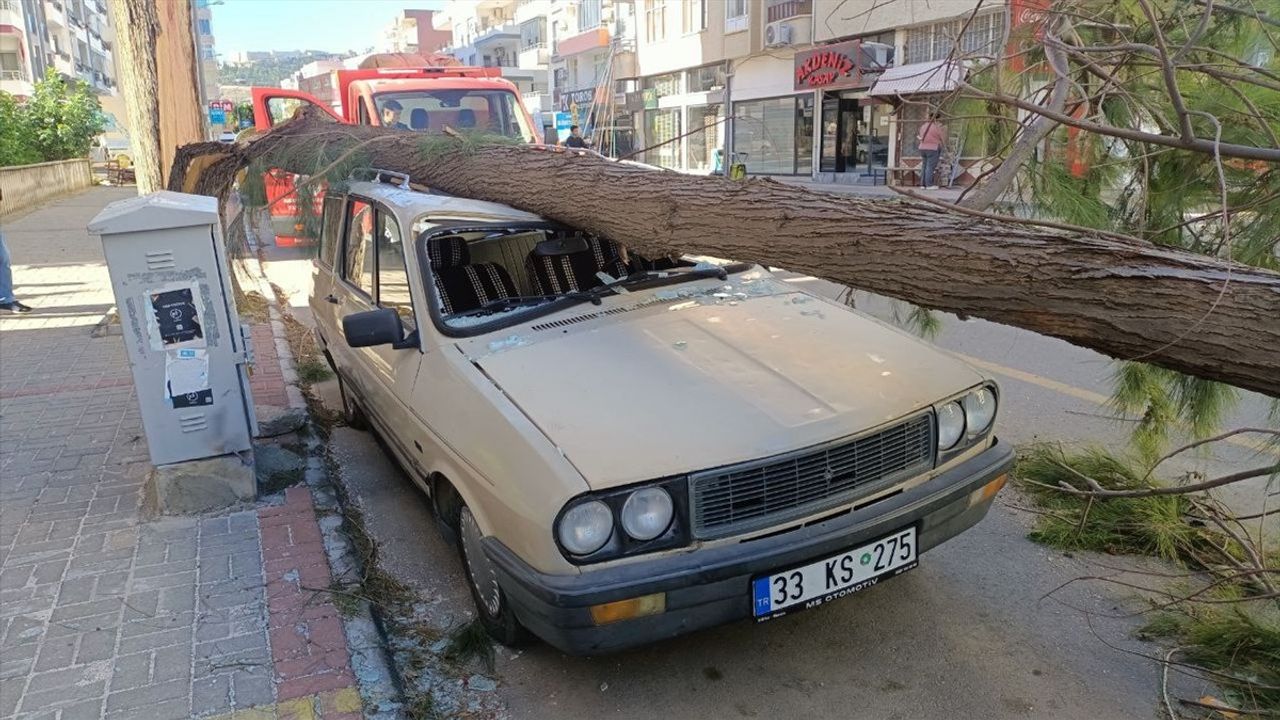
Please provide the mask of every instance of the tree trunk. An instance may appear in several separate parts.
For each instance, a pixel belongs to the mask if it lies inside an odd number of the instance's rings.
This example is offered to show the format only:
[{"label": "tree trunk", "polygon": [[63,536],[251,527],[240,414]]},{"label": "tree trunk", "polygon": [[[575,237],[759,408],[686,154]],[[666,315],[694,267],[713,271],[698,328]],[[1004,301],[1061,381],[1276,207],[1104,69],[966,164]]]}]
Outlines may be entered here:
[{"label": "tree trunk", "polygon": [[1075,233],[960,213],[917,202],[837,196],[758,178],[739,183],[718,177],[694,176],[577,154],[513,145],[486,145],[425,138],[411,133],[320,121],[307,112],[250,143],[229,148],[211,143],[182,148],[171,178],[172,188],[218,196],[228,192],[236,171],[257,157],[293,172],[314,173],[315,150],[328,144],[332,157],[345,148],[372,167],[408,173],[414,182],[456,195],[503,203],[621,242],[644,255],[690,253],[749,261],[806,273],[931,308],[984,318],[1051,336],[1125,360],[1140,360],[1280,398],[1280,274],[1115,236]]},{"label": "tree trunk", "polygon": [[157,0],[108,0],[112,22],[116,29],[116,66],[121,82],[129,124],[132,155],[139,194],[146,194],[166,187],[166,173],[178,147],[204,139],[203,110],[196,82],[197,65],[190,2],[164,2],[157,6]]},{"label": "tree trunk", "polygon": [[107,0],[116,35],[114,48],[115,66],[120,81],[130,129],[131,152],[139,194],[146,194],[164,187],[160,149],[159,108],[157,81],[157,66],[155,50],[159,29],[155,0]]}]

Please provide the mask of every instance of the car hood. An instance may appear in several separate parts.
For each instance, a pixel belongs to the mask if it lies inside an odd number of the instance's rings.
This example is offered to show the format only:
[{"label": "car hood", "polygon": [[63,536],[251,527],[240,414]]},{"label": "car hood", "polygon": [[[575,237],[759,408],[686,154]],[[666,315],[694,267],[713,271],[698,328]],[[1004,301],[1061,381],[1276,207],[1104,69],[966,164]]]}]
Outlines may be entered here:
[{"label": "car hood", "polygon": [[628,311],[605,306],[608,315],[572,324],[576,315],[599,314],[599,310],[577,308],[568,315],[460,343],[459,347],[552,440],[595,490],[769,456],[875,428],[979,383],[981,376],[964,363],[915,338],[854,311],[796,292],[736,299],[724,292],[673,303],[630,301],[643,307]]}]

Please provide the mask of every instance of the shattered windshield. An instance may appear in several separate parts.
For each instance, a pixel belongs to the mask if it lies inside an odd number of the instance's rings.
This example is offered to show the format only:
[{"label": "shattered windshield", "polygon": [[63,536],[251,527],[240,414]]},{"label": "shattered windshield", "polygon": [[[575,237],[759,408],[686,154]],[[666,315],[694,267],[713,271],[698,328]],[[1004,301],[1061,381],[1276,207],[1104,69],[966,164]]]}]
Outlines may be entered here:
[{"label": "shattered windshield", "polygon": [[[726,278],[728,272],[740,269],[676,258],[647,259],[605,238],[546,223],[517,223],[513,224],[440,227],[428,231],[419,250],[431,273],[431,285],[436,295],[439,322],[446,328],[462,331],[525,317],[529,313],[544,313],[582,303],[601,304],[604,297],[653,284],[667,284],[702,278]],[[415,232],[425,229],[421,219],[414,226]]]},{"label": "shattered windshield", "polygon": [[441,134],[447,127],[459,132],[483,132],[524,140],[532,137],[532,133],[513,93],[505,90],[475,89],[421,90],[379,93],[374,96],[378,114],[383,126],[428,133]]}]

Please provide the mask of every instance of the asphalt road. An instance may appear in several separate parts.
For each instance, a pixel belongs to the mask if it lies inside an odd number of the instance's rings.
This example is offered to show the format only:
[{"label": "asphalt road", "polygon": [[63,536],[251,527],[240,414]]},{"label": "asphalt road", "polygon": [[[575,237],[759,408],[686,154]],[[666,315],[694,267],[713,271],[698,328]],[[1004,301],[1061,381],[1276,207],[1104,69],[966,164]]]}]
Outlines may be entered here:
[{"label": "asphalt road", "polygon": [[[1160,673],[1150,659],[1160,648],[1135,640],[1134,597],[1099,583],[1075,583],[1047,598],[1046,594],[1074,578],[1135,568],[1133,562],[1086,555],[1067,557],[1024,539],[1032,518],[1014,509],[1019,499],[1006,490],[987,519],[971,531],[922,557],[920,568],[840,602],[763,625],[741,622],[617,655],[574,659],[542,645],[498,653],[499,694],[517,718],[720,718],[725,717],[1024,718],[1151,718],[1160,704]],[[937,343],[982,367],[1001,382],[1003,398],[998,434],[1017,444],[1041,439],[1122,448],[1130,423],[1114,419],[1104,405],[1113,363],[1098,354],[1014,328],[945,316]],[[332,437],[331,449],[341,466],[358,469],[351,475],[392,572],[419,590],[443,623],[463,620],[471,611],[455,555],[426,525],[427,510],[416,489],[384,456],[371,435],[342,429]],[[305,251],[272,250],[267,273],[303,308],[311,274]],[[1259,461],[1253,448],[1224,444],[1173,469],[1211,472]],[[1240,424],[1266,423],[1267,402],[1256,396],[1246,396],[1231,421]],[[1174,696],[1196,697],[1213,690],[1173,672],[1168,682]],[[859,294],[858,307],[886,319],[893,315],[890,302]],[[1256,509],[1265,491],[1260,485],[1237,490],[1232,501]],[[813,278],[788,278],[818,293],[832,296],[841,289]]]}]

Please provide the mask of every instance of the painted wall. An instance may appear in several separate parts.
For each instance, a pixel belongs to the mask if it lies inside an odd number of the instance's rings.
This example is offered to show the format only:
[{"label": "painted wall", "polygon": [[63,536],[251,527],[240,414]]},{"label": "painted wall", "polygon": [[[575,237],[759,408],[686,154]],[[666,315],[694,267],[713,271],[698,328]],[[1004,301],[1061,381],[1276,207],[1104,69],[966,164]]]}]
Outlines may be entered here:
[{"label": "painted wall", "polygon": [[37,205],[47,200],[90,186],[93,182],[90,164],[87,158],[0,168],[0,216],[5,216]]}]

